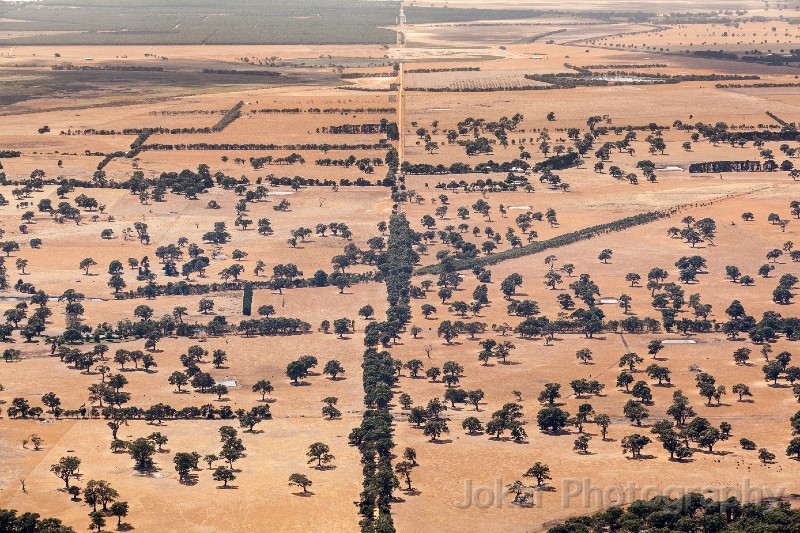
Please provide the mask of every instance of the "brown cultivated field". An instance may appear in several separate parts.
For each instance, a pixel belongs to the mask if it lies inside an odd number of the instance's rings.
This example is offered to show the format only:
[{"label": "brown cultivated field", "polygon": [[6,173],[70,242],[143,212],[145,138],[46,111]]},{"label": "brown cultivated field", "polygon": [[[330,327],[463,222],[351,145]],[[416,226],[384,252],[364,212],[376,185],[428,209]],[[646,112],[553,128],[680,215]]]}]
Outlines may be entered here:
[{"label": "brown cultivated field", "polygon": [[768,22],[749,22],[732,26],[719,24],[703,25],[675,25],[636,35],[621,35],[587,41],[593,44],[608,47],[634,49],[645,51],[656,49],[669,52],[719,50],[730,52],[742,52],[756,50],[766,53],[788,52],[792,44],[797,42],[800,36],[797,26],[778,21]]},{"label": "brown cultivated field", "polygon": [[[381,409],[392,415],[390,465],[396,468],[408,446],[417,451],[409,488],[401,471],[389,501],[395,531],[545,531],[569,518],[655,496],[699,492],[712,499],[775,497],[797,507],[799,462],[786,448],[795,437],[790,419],[799,410],[796,285],[800,276],[799,138],[800,96],[796,68],[699,58],[671,52],[702,50],[800,49],[800,29],[775,2],[646,3],[648,12],[746,10],[767,22],[659,26],[657,33],[635,33],[652,23],[576,24],[612,3],[584,3],[560,19],[425,24],[398,27],[406,42],[395,46],[296,46],[8,47],[0,49],[2,129],[0,133],[0,246],[5,284],[0,295],[0,473],[0,508],[58,518],[76,531],[87,530],[93,508],[83,493],[90,480],[106,480],[129,506],[119,531],[162,532],[359,531],[365,501],[382,490],[377,482],[364,491],[370,456],[351,441],[351,432]],[[702,445],[713,431],[680,438],[694,455],[675,461],[651,431],[657,421],[673,420],[668,411],[678,390],[712,429],[730,424],[730,437]],[[630,374],[653,395],[640,425],[625,416],[633,394],[617,382],[630,352],[642,357]],[[583,72],[584,68],[613,79],[611,85],[559,88],[524,76]],[[554,405],[570,414],[559,431],[542,431],[537,421],[546,384],[561,385]],[[778,165],[772,171],[688,172],[692,164],[739,161]],[[654,220],[572,241],[572,233],[654,211]],[[50,468],[66,455],[81,459],[78,475],[68,481],[82,492],[76,500]],[[234,461],[202,459],[223,452],[223,426],[234,427],[246,451]],[[165,67],[156,80],[134,70],[53,71],[52,65]],[[127,446],[166,437],[147,468],[137,468]],[[495,437],[485,426],[510,402],[522,415]],[[429,402],[438,398],[448,407],[440,416],[449,431],[431,439]],[[629,84],[616,70],[641,76],[696,76],[676,83]],[[726,335],[734,299],[753,320],[734,335]],[[550,323],[530,336],[524,328],[536,320],[512,313],[521,301]],[[265,330],[279,318],[298,319],[298,331],[259,335],[253,319]],[[638,459],[623,451],[622,441],[634,433],[652,438]],[[169,381],[183,372],[207,374],[217,390]],[[487,341],[513,343],[506,358],[478,359]],[[364,343],[386,351],[400,366],[372,367]],[[674,327],[658,294],[682,290]],[[597,285],[594,306],[570,287],[586,275]],[[201,457],[183,480],[175,467],[176,454],[195,452]],[[318,359],[295,384],[286,371],[308,354]],[[541,487],[525,474],[537,461],[549,466],[551,478]],[[319,467],[306,453],[318,441],[336,458]],[[497,2],[491,8],[556,9],[559,3]],[[276,70],[280,77],[205,73],[201,70]],[[600,394],[576,393],[571,383],[582,378],[603,384]],[[710,399],[700,395],[696,382],[703,372],[716,379]],[[591,142],[573,166],[547,168],[582,147],[581,142]],[[787,361],[774,380],[764,379],[767,359]],[[476,404],[454,401],[455,390],[484,392]],[[506,487],[520,480],[531,501],[517,502]],[[663,385],[645,371],[652,363],[670,370]],[[377,381],[392,398],[364,401]],[[310,478],[309,492],[288,484],[292,473]],[[388,302],[398,292],[411,318],[389,323],[405,310]],[[585,335],[589,314],[602,315],[600,329]],[[249,430],[247,411],[261,406],[263,418]],[[330,360],[346,370],[335,379],[322,372]],[[321,410],[332,396],[340,413],[329,420]],[[465,0],[448,0],[448,9],[488,6]],[[585,403],[593,412],[582,428],[574,418]],[[469,434],[461,425],[475,416],[485,428]],[[263,379],[274,388],[264,399],[252,387]],[[681,257],[702,257],[700,269],[686,269]],[[667,277],[647,286],[653,268],[665,269]],[[459,272],[430,273],[450,259]],[[526,37],[563,28],[564,32],[526,43]],[[593,415],[611,419],[605,439]],[[117,517],[105,512],[105,531],[117,530]],[[573,449],[580,436],[590,437],[586,454]],[[300,270],[291,282],[281,274],[284,264]],[[732,354],[749,348],[749,360],[737,365]],[[50,391],[61,401],[55,410],[42,401]],[[250,315],[244,314],[249,283],[254,285]],[[124,376],[128,383],[115,391],[110,375]],[[455,378],[425,372],[456,367]],[[122,419],[114,445],[109,421]],[[173,408],[160,418],[152,415],[160,403]],[[485,285],[488,303],[471,305]],[[214,479],[228,465],[235,480]],[[522,276],[512,295],[504,280]],[[592,359],[583,364],[575,354],[589,348]],[[648,353],[654,340],[666,341],[657,354]],[[452,173],[461,165],[487,172]],[[703,219],[712,219],[715,227],[703,235]],[[636,317],[653,329],[630,328]],[[296,153],[304,162],[276,162]],[[771,461],[759,458],[761,448],[776,455]],[[752,393],[739,401],[739,384]],[[206,352],[194,363],[184,354]],[[415,270],[406,285],[403,268]]]},{"label": "brown cultivated field", "polygon": [[[705,0],[694,2],[686,0],[675,2],[651,1],[646,3],[630,1],[619,1],[611,2],[599,0],[570,5],[569,10],[578,12],[589,11],[643,11],[665,13],[695,11],[706,12],[712,10],[726,9],[759,10],[764,7],[764,3],[752,0],[729,1]],[[526,9],[549,10],[563,10],[564,6],[561,2],[525,0],[511,2],[502,0],[497,2],[492,2],[491,7],[499,9]],[[414,5],[422,7],[484,8],[489,6],[476,0],[426,0],[422,2],[415,2]],[[775,2],[768,2],[776,6],[787,3],[779,1]]]}]

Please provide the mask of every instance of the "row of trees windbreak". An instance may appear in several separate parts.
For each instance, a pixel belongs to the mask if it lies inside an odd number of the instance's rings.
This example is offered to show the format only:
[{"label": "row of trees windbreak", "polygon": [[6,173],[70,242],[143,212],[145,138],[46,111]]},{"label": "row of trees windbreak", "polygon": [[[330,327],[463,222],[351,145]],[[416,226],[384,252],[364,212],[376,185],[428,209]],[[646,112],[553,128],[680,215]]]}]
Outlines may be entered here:
[{"label": "row of trees windbreak", "polygon": [[277,144],[255,143],[242,144],[230,143],[203,143],[181,144],[146,144],[142,149],[146,151],[173,151],[188,150],[207,151],[211,150],[226,151],[284,150],[289,151],[321,151],[325,152],[333,150],[385,150],[390,146],[384,141],[383,143],[339,144],[314,143],[281,145]]},{"label": "row of trees windbreak", "polygon": [[739,172],[774,172],[780,167],[775,161],[769,160],[763,162],[759,161],[748,161],[721,161],[692,163],[689,167],[689,173],[716,173]]},{"label": "row of trees windbreak", "polygon": [[800,523],[800,511],[792,509],[788,501],[772,506],[765,502],[743,503],[734,497],[724,501],[716,501],[697,493],[690,493],[675,499],[660,495],[650,500],[636,500],[626,507],[613,507],[590,516],[570,518],[564,523],[548,529],[549,533],[587,533],[597,531],[729,531],[762,532],[795,531]]},{"label": "row of trees windbreak", "polygon": [[223,131],[226,127],[232,123],[241,116],[241,111],[244,105],[244,101],[240,101],[227,112],[223,116],[211,129],[214,132],[218,132]]},{"label": "row of trees windbreak", "polygon": [[[585,228],[542,241],[532,243],[521,247],[504,250],[500,252],[485,256],[453,261],[447,267],[456,271],[477,269],[515,258],[542,252],[548,249],[562,247],[606,233],[625,230],[629,228],[659,220],[667,215],[660,212],[647,212],[618,220]],[[416,269],[416,275],[440,274],[444,267],[443,262]]]},{"label": "row of trees windbreak", "polygon": [[[392,387],[397,379],[393,366],[393,359],[389,351],[375,349],[376,344],[386,344],[390,337],[394,336],[410,318],[410,291],[413,266],[418,258],[412,248],[415,236],[406,218],[401,215],[393,215],[390,220],[388,245],[379,268],[386,285],[389,306],[386,323],[374,323],[365,337],[366,349],[362,366],[366,409],[360,427],[353,430],[350,435],[350,443],[358,446],[361,453],[364,477],[363,488],[358,505],[361,518],[360,525],[363,533],[383,532],[390,533],[395,531],[390,508],[393,491],[400,486],[392,467],[393,431],[393,417],[388,410],[393,396]],[[383,332],[381,340],[376,337],[376,332]]]},{"label": "row of trees windbreak", "polygon": [[363,114],[388,114],[392,115],[397,113],[397,109],[393,107],[385,108],[310,108],[304,111],[299,108],[265,108],[254,110],[250,110],[251,114],[261,113],[264,114],[299,114],[303,113],[316,114],[338,114],[342,115]]}]

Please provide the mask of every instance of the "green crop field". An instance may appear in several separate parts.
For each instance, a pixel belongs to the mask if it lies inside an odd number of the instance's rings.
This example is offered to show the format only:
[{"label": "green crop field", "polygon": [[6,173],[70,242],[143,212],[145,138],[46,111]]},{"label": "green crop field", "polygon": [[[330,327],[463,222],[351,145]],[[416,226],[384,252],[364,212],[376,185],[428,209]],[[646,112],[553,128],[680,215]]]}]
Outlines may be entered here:
[{"label": "green crop field", "polygon": [[178,70],[167,70],[159,72],[93,71],[35,71],[28,69],[3,69],[4,76],[0,81],[0,107],[44,97],[91,97],[95,95],[113,94],[117,99],[136,98],[158,96],[164,92],[171,94],[184,90],[192,92],[216,92],[230,90],[236,87],[244,89],[255,86],[260,87],[290,84],[295,85],[323,85],[340,83],[339,78],[331,73],[293,73],[289,76],[261,77],[234,72],[225,74],[207,74],[200,71]]},{"label": "green crop field", "polygon": [[453,22],[465,22],[499,20],[543,19],[556,17],[561,18],[566,16],[602,20],[614,19],[632,21],[641,21],[648,20],[653,14],[634,12],[593,12],[589,14],[574,12],[547,10],[517,9],[491,9],[409,6],[404,9],[408,24],[423,24]]},{"label": "green crop field", "polygon": [[178,4],[164,0],[43,0],[35,3],[13,4],[0,7],[0,19],[14,19],[0,22],[0,31],[25,31],[31,34],[0,41],[15,45],[54,44],[92,45],[123,44],[344,44],[395,43],[395,32],[381,27],[394,25],[399,12],[399,3],[391,0],[230,0],[222,3],[214,0],[184,0]]}]

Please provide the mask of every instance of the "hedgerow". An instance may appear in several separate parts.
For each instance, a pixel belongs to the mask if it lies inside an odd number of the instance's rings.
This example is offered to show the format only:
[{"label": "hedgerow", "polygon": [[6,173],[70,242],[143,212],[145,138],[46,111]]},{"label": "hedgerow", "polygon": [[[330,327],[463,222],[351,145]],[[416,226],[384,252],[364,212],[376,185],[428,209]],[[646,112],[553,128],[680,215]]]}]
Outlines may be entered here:
[{"label": "hedgerow", "polygon": [[236,105],[227,112],[223,116],[211,129],[215,132],[219,132],[224,130],[228,126],[241,116],[241,110],[244,105],[244,101],[239,101]]},{"label": "hedgerow", "polygon": [[149,144],[142,147],[142,151],[179,151],[183,150],[196,151],[218,150],[221,151],[252,151],[256,150],[269,151],[276,150],[299,151],[305,150],[312,151],[318,150],[324,152],[334,150],[384,150],[388,148],[386,143],[368,144],[318,144],[314,143],[304,144],[281,145],[275,144],[255,144],[213,143],[194,143],[192,144]]},{"label": "hedgerow", "polygon": [[263,76],[264,77],[276,77],[281,76],[281,73],[276,71],[258,70],[235,70],[213,69],[204,69],[201,71],[205,74],[237,75]]},{"label": "hedgerow", "polygon": [[92,66],[85,65],[81,66],[77,66],[70,64],[63,65],[52,65],[51,69],[55,71],[109,71],[132,72],[163,72],[163,67],[145,66],[136,66],[114,65]]},{"label": "hedgerow", "polygon": [[721,161],[692,163],[689,167],[689,173],[712,173],[735,172],[771,172],[776,170],[779,166],[773,161],[769,160],[762,163],[761,161]]},{"label": "hedgerow", "polygon": [[392,493],[399,484],[392,469],[393,429],[393,415],[388,411],[393,395],[392,388],[397,380],[393,367],[393,358],[389,352],[376,350],[372,345],[389,341],[385,336],[390,337],[398,332],[404,325],[392,323],[393,309],[408,305],[411,271],[418,256],[412,250],[414,233],[403,215],[394,215],[390,220],[388,246],[380,267],[387,289],[387,298],[390,305],[387,315],[388,322],[374,323],[365,336],[365,343],[368,347],[364,354],[363,371],[363,384],[365,395],[365,403],[369,409],[365,411],[360,427],[354,429],[349,436],[350,443],[358,446],[362,456],[363,474],[363,487],[358,504],[359,513],[362,518],[359,524],[363,533],[372,533],[376,531],[394,531],[391,509]]}]

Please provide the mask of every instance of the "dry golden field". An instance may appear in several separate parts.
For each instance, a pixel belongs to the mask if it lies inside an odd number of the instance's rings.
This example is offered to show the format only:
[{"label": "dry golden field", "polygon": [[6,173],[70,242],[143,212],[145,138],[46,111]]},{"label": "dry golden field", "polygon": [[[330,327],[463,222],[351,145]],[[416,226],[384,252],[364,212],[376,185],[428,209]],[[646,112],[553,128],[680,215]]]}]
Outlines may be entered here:
[{"label": "dry golden field", "polygon": [[[800,462],[785,450],[795,436],[789,419],[800,409],[791,369],[800,366],[796,340],[784,330],[767,342],[744,331],[735,339],[725,334],[726,309],[737,299],[756,323],[772,313],[795,319],[797,302],[776,303],[773,290],[800,273],[800,216],[798,184],[800,88],[798,63],[775,65],[692,55],[695,50],[783,53],[800,48],[800,30],[788,4],[772,1],[648,3],[648,12],[739,10],[768,19],[733,24],[605,20],[610,2],[588,2],[558,17],[445,20],[393,27],[404,36],[394,45],[19,46],[0,42],[0,177],[0,239],[7,285],[0,295],[0,310],[10,323],[0,363],[0,508],[58,518],[76,531],[87,529],[92,504],[71,497],[50,467],[67,455],[81,458],[79,475],[68,483],[84,489],[90,480],[106,480],[130,506],[120,529],[144,532],[357,531],[364,478],[361,452],[348,438],[376,406],[365,404],[362,366],[368,329],[392,313],[380,267],[396,235],[378,226],[403,216],[420,236],[416,268],[435,266],[457,251],[446,239],[470,244],[481,261],[533,242],[553,245],[488,265],[488,280],[465,267],[452,294],[438,297],[439,272],[412,275],[411,319],[381,349],[400,362],[422,361],[418,378],[402,364],[392,389],[393,466],[402,461],[406,446],[417,450],[409,491],[402,473],[389,506],[398,532],[459,531],[544,531],[569,518],[656,496],[700,492],[713,499],[777,497],[796,505]],[[598,286],[597,305],[606,322],[664,317],[647,283],[652,268],[662,268],[686,296],[675,319],[694,322],[702,305],[711,331],[630,331],[613,327],[588,335],[558,331],[528,338],[513,329],[525,320],[507,309],[513,301],[532,300],[552,324],[588,307],[569,286],[587,274]],[[149,469],[137,469],[129,452],[112,449],[111,411],[88,391],[109,381],[109,374],[124,375],[129,399],[117,408],[203,408],[203,416],[155,421],[132,412],[116,437],[129,443],[157,432],[168,438]],[[730,436],[709,448],[687,439],[692,457],[673,461],[651,430],[667,413],[678,390],[713,428],[730,423]],[[235,427],[246,450],[232,465],[233,479],[224,487],[204,459],[181,480],[173,462],[177,453],[220,454],[220,427]],[[410,420],[400,396],[407,394],[419,408],[455,389],[484,392],[478,405],[448,401],[442,417],[450,431],[433,440]],[[561,386],[556,405],[574,417],[583,403],[612,421],[605,439],[594,419],[553,432],[538,428],[539,394],[553,382]],[[617,382],[624,353],[643,357],[631,375],[651,388],[648,417],[637,424],[623,414],[632,394]],[[474,415],[484,426],[509,402],[520,404],[523,435],[467,433],[461,423]],[[192,346],[208,351],[196,367],[229,388],[216,394],[188,384],[179,393],[169,377],[188,370],[181,358]],[[250,335],[238,324],[259,317],[260,306],[273,306],[273,316],[300,319],[308,330],[285,335]],[[403,2],[404,8],[561,9],[560,2]],[[654,221],[562,245],[560,236],[650,212],[665,214]],[[779,167],[771,172],[688,172],[697,162],[772,161]],[[184,281],[194,294],[146,295],[148,278],[127,262],[148,257],[156,288]],[[709,217],[715,233],[694,244],[671,234]],[[764,378],[765,347],[770,361],[783,351],[795,355],[775,383]],[[575,165],[543,171],[555,154],[573,154],[587,134],[592,143]],[[36,291],[46,292],[44,325],[26,341]],[[287,376],[287,365],[308,354],[319,362],[298,384]],[[232,413],[267,405],[272,416],[250,430]],[[487,340],[513,343],[508,360],[477,358]],[[726,392],[707,402],[695,385],[699,374],[709,373]],[[623,451],[622,440],[635,432],[653,439],[638,459]],[[474,337],[464,329],[447,342],[439,328],[446,321],[484,324]],[[281,287],[274,266],[296,264],[301,287]],[[544,489],[522,475],[538,461],[549,466],[551,478]],[[576,397],[570,383],[582,377],[605,385],[600,394]],[[316,442],[326,443],[335,459],[319,468],[305,453]],[[462,366],[455,384],[424,376],[450,362]],[[683,256],[702,256],[705,266],[685,280],[676,264]],[[142,351],[156,366],[114,362],[117,350]],[[514,502],[506,487],[521,479],[533,496],[529,506]],[[172,245],[181,251],[171,277],[156,251]],[[84,368],[68,360],[99,345],[109,350]],[[209,261],[202,271],[183,272],[194,244]],[[558,218],[521,228],[517,216],[550,211]],[[489,304],[461,312],[480,285],[487,285]],[[660,384],[644,370],[653,363],[671,370],[671,383]],[[337,397],[340,416],[330,420],[322,414],[323,398]],[[487,173],[442,173],[457,164],[489,167]],[[353,323],[341,336],[321,325],[344,317]],[[255,283],[251,316],[244,315],[244,282]],[[515,273],[523,278],[514,295],[503,294],[503,281]],[[311,479],[310,494],[287,482],[296,472]],[[350,234],[314,233],[318,225],[345,224]],[[113,261],[121,261],[119,295],[109,285]],[[61,296],[70,288],[82,294],[80,313]],[[264,402],[252,387],[262,379],[275,387]],[[754,279],[751,286],[729,280],[729,266]],[[51,391],[61,400],[58,416],[41,401]],[[332,359],[346,370],[334,380],[322,371]],[[44,410],[38,417],[14,414],[24,402]],[[188,193],[180,179],[198,182],[207,167],[206,185]],[[216,223],[225,223],[227,242],[209,240]],[[492,151],[467,154],[467,146],[483,138]],[[351,158],[372,167],[315,164]],[[591,436],[587,454],[573,450],[580,435]],[[734,363],[733,352],[751,349],[747,364]],[[732,387],[742,384],[753,394],[740,402]],[[653,340],[668,341],[657,355],[647,354]],[[211,131],[231,109],[240,109],[226,125]],[[349,252],[358,258],[342,268],[336,260]],[[376,128],[382,122],[398,128],[398,137]],[[585,347],[593,353],[586,365],[575,357]],[[117,517],[107,514],[105,530],[117,530]],[[213,351],[224,350],[227,360],[212,364]],[[641,162],[651,161],[655,179],[649,180]],[[621,2],[613,11],[635,10],[634,2]],[[338,134],[337,126],[374,128]],[[401,164],[394,182],[390,166],[387,157]],[[755,441],[756,450],[742,449],[741,438]],[[762,448],[776,455],[770,462],[758,457]],[[564,294],[574,298],[574,308],[560,305]],[[757,134],[739,145],[725,139]],[[337,289],[335,279],[349,275],[352,281]],[[492,208],[486,217],[476,208],[483,201]],[[358,314],[368,304],[375,312],[368,319]],[[41,449],[35,450],[30,435],[42,437]],[[304,162],[274,161],[295,155]],[[273,231],[257,230],[265,218]],[[200,312],[208,298],[214,310]]]}]

